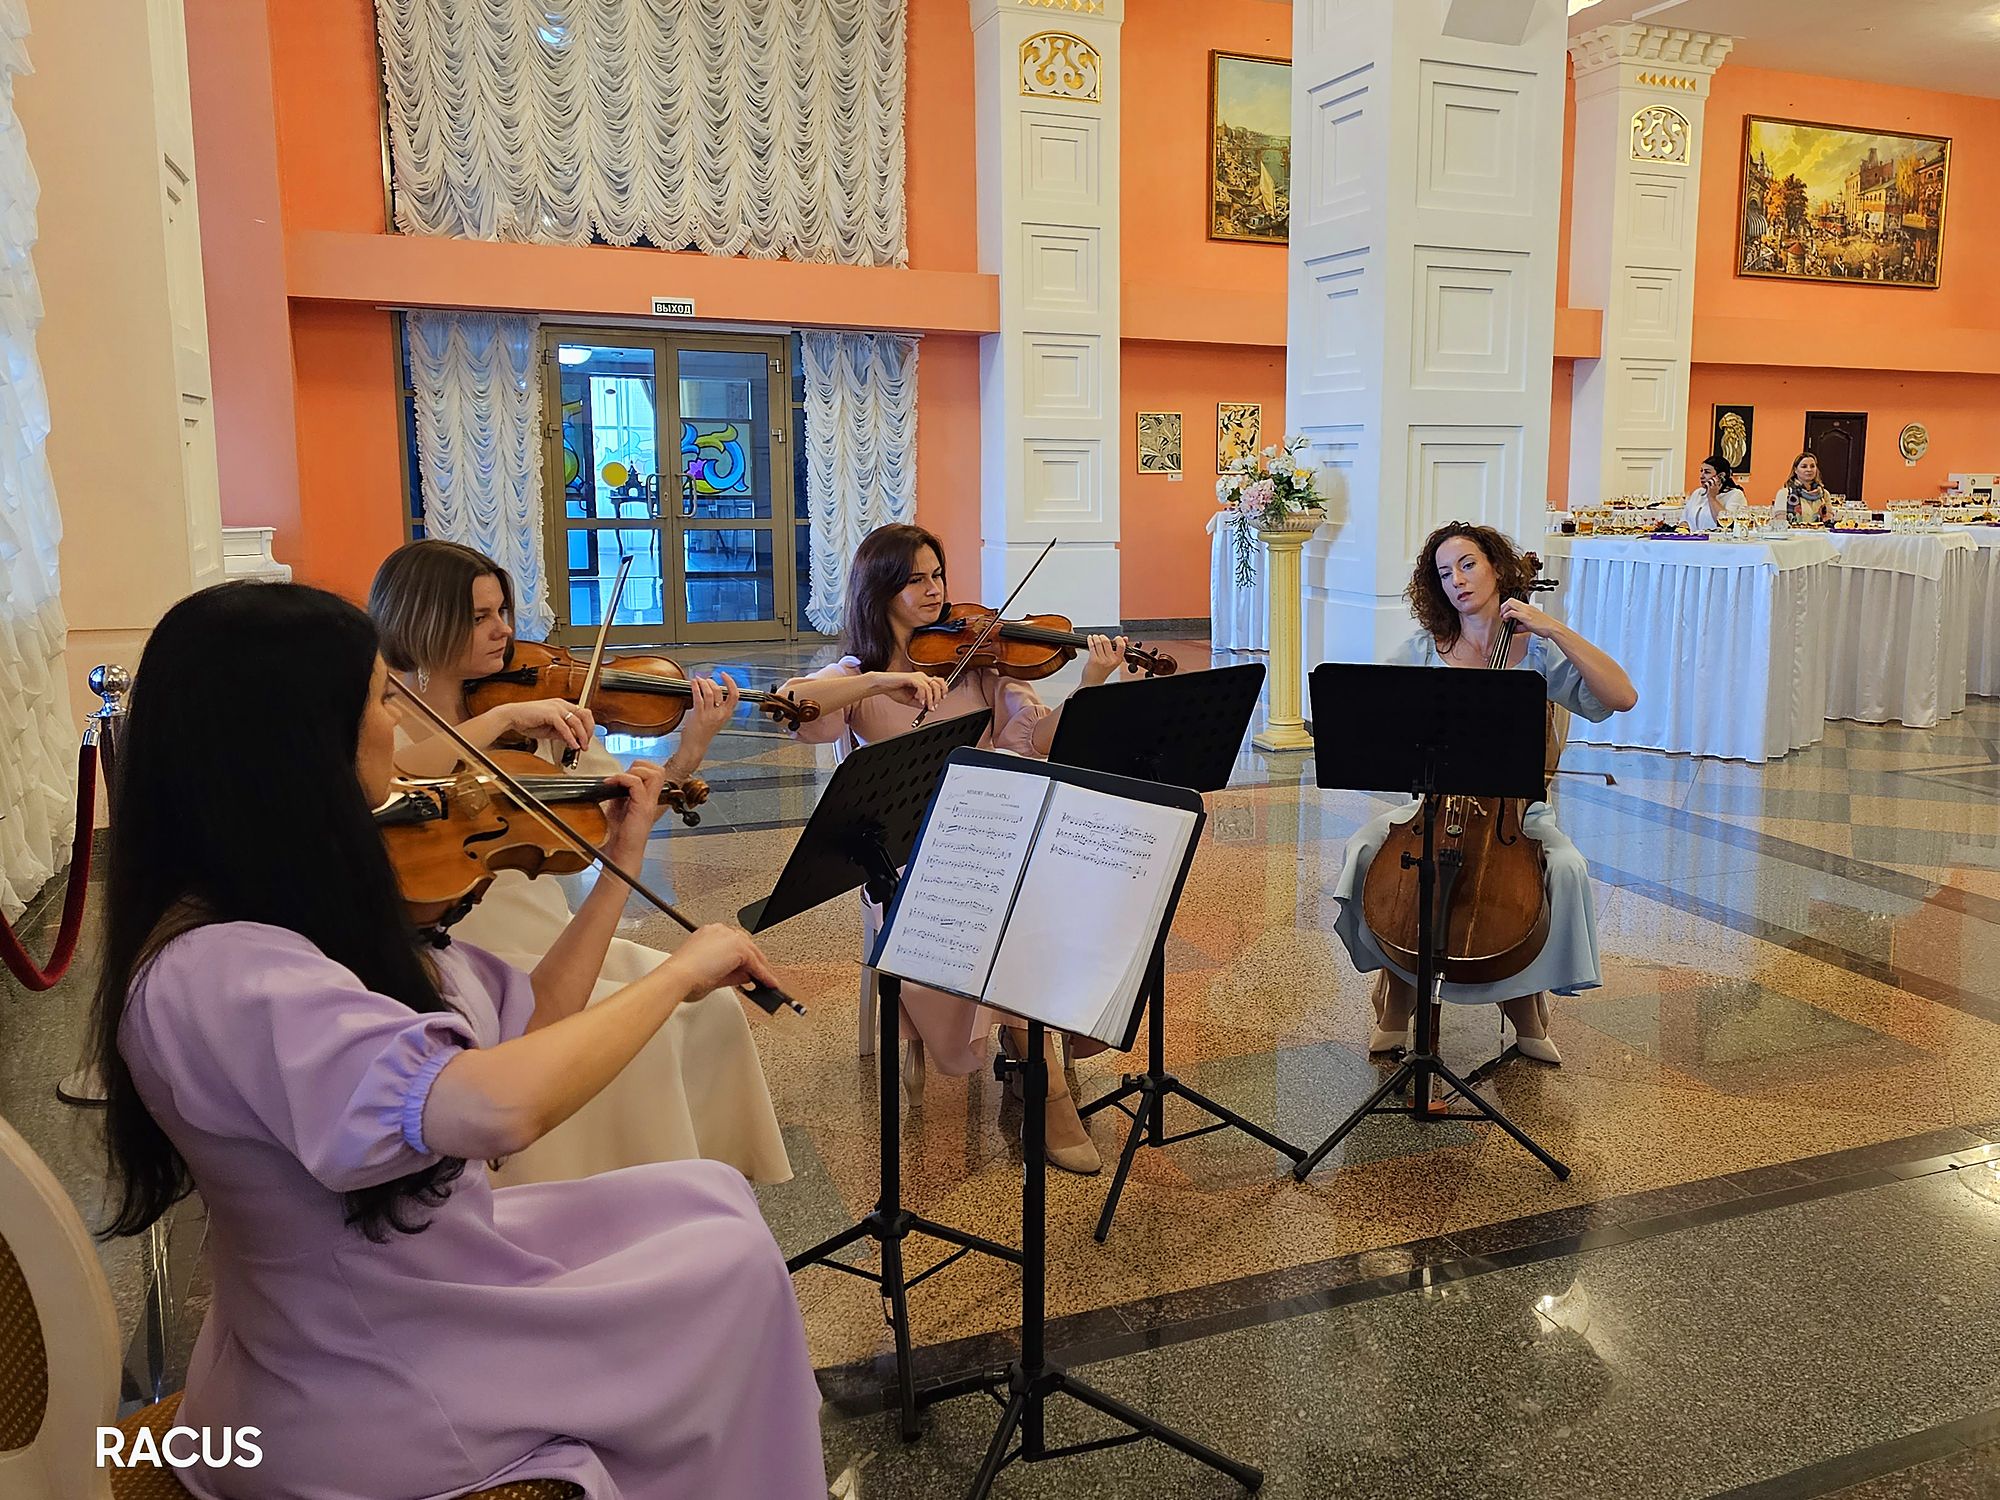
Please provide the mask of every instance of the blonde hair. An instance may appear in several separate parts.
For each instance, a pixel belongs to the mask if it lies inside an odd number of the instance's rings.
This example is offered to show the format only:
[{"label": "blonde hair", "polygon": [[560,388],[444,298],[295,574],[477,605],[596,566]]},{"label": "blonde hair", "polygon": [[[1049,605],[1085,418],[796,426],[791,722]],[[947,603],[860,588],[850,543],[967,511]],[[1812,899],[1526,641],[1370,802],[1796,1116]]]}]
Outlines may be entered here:
[{"label": "blonde hair", "polygon": [[380,633],[380,651],[386,663],[395,671],[431,673],[445,671],[462,659],[472,627],[472,587],[481,576],[498,578],[505,612],[511,622],[515,603],[511,579],[495,561],[476,550],[450,541],[427,539],[408,543],[390,554],[377,571],[369,590],[368,609]]}]

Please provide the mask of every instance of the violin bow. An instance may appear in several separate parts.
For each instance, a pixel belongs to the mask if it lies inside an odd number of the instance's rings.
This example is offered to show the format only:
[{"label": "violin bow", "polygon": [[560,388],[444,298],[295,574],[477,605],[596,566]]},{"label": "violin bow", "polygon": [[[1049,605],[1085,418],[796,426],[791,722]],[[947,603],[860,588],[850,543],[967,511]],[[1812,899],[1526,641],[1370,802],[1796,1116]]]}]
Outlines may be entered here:
[{"label": "violin bow", "polygon": [[[608,633],[622,599],[622,593],[633,564],[633,556],[628,554],[623,557],[598,629],[583,687],[578,698],[578,707],[588,710],[599,678],[608,639]],[[580,755],[580,747],[571,747],[564,752],[560,762],[564,769],[574,769]]]},{"label": "violin bow", "polygon": [[[1052,538],[1004,602],[961,655],[959,661],[945,679],[946,695],[952,690],[982,645],[1003,623],[1006,610],[1014,601],[1060,538]],[[931,709],[925,707],[918,712],[911,726],[912,730],[922,726]]]},{"label": "violin bow", "polygon": [[[448,736],[468,760],[494,778],[521,806],[561,840],[691,933],[697,930],[698,924],[558,819],[534,794],[482,751],[473,746],[458,730],[392,675],[390,680],[394,689],[440,732]],[[753,982],[738,987],[739,991],[770,1014],[785,1006],[803,1016],[806,1008],[776,987]]]}]

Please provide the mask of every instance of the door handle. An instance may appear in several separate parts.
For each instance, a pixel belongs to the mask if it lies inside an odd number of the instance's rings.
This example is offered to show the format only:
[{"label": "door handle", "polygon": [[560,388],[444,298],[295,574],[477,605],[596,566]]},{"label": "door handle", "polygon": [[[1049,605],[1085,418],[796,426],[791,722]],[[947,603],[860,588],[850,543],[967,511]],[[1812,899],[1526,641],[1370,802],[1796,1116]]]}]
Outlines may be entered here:
[{"label": "door handle", "polygon": [[682,489],[682,514],[685,518],[694,516],[696,501],[695,476],[691,473],[681,475]]}]

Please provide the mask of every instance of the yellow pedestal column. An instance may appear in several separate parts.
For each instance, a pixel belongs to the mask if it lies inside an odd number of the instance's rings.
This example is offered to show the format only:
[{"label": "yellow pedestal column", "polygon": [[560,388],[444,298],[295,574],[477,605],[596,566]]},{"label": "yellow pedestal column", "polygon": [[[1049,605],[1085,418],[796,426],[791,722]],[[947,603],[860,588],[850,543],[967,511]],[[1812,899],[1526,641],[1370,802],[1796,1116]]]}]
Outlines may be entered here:
[{"label": "yellow pedestal column", "polygon": [[1267,681],[1267,727],[1252,740],[1257,748],[1269,751],[1309,750],[1314,742],[1302,719],[1302,616],[1301,549],[1320,524],[1317,517],[1301,516],[1279,528],[1257,528],[1256,536],[1264,549],[1267,575],[1268,648],[1270,657]]}]

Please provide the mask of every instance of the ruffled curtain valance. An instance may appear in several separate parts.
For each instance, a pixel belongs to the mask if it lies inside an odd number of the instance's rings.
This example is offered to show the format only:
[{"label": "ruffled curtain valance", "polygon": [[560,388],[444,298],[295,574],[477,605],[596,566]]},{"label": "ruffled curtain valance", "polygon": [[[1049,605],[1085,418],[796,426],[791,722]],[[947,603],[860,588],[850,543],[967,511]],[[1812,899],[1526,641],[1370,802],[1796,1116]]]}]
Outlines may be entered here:
[{"label": "ruffled curtain valance", "polygon": [[11,920],[54,874],[69,845],[75,811],[76,736],[66,684],[59,668],[67,634],[57,571],[60,519],[45,450],[50,417],[35,342],[43,311],[31,253],[37,238],[38,185],[13,100],[14,79],[29,69],[24,42],[29,30],[24,0],[0,0],[0,813],[0,914]]},{"label": "ruffled curtain valance", "polygon": [[804,368],[811,584],[806,615],[816,629],[833,634],[840,629],[850,562],[861,540],[879,525],[914,520],[918,341],[910,336],[808,330],[801,335]]},{"label": "ruffled curtain valance", "polygon": [[630,245],[643,240],[663,249],[864,265],[906,265],[904,116],[906,0],[375,0],[387,91],[396,226],[405,233],[495,240]]},{"label": "ruffled curtain valance", "polygon": [[543,639],[554,621],[546,587],[542,509],[541,383],[536,366],[538,323],[533,317],[412,311],[406,321],[416,414],[417,442],[426,535],[474,547],[502,564],[514,580],[518,630],[527,639]]}]

